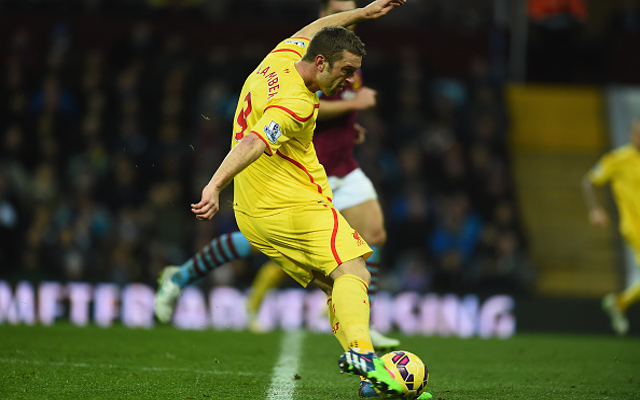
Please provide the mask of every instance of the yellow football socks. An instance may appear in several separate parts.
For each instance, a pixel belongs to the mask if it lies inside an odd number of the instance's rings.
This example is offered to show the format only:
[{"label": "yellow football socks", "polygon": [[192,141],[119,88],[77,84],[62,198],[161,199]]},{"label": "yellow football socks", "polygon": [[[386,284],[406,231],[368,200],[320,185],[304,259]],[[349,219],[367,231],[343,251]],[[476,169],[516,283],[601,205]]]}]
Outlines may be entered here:
[{"label": "yellow football socks", "polygon": [[344,331],[348,348],[359,348],[361,352],[374,351],[370,338],[369,325],[370,309],[367,284],[361,279],[354,275],[346,275],[341,276],[334,281],[332,296],[332,307],[340,329]]},{"label": "yellow football socks", "polygon": [[286,277],[286,273],[274,262],[271,260],[262,265],[252,283],[251,289],[247,301],[247,307],[249,311],[257,313],[262,300],[268,291],[279,286]]},{"label": "yellow football socks", "polygon": [[617,296],[617,304],[619,309],[624,313],[631,305],[640,301],[640,282],[638,282],[633,285],[629,287],[622,292]]},{"label": "yellow football socks", "polygon": [[333,306],[332,301],[332,296],[327,299],[328,314],[332,330],[336,338],[340,343],[342,347],[345,351],[348,350],[348,342],[345,333],[337,319],[335,315]]}]

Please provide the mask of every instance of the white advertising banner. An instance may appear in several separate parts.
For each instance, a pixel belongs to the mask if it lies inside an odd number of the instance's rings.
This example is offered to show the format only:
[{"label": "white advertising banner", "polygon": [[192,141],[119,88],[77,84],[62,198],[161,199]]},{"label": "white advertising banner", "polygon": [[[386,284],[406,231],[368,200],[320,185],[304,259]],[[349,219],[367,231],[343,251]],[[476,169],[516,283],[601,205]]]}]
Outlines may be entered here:
[{"label": "white advertising banner", "polygon": [[[108,283],[92,284],[81,282],[41,282],[36,286],[23,280],[12,287],[8,282],[0,280],[0,324],[51,325],[64,318],[76,326],[85,326],[92,323],[101,327],[108,327],[117,322],[132,328],[152,328],[156,323],[153,306],[154,290],[145,284],[133,283],[121,287]],[[475,294],[464,295],[404,292],[396,295],[380,291],[372,306],[371,324],[383,333],[394,329],[409,335],[497,338],[509,338],[515,334],[516,322],[514,314],[515,300],[509,295],[493,295],[482,300]],[[177,303],[172,322],[176,328],[188,330],[212,329],[223,330],[242,330],[247,328],[246,293],[231,287],[214,287],[207,294],[197,286],[186,287]],[[301,289],[281,289],[268,292],[259,312],[258,319],[261,326],[268,331],[277,329],[290,330],[305,328],[315,332],[331,332],[326,310],[326,300],[323,292]]]}]

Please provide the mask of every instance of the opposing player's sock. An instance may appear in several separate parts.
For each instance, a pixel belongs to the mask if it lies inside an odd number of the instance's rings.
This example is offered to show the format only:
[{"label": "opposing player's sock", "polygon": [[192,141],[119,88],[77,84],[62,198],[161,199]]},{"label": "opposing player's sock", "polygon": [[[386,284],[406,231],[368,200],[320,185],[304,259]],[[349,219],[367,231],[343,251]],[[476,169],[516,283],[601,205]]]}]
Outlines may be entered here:
[{"label": "opposing player's sock", "polygon": [[172,277],[172,281],[180,287],[181,289],[205,276],[215,268],[231,261],[247,257],[251,255],[251,245],[242,234],[243,233],[239,232],[227,233],[215,238],[211,242],[206,245],[191,258],[180,266],[178,271]]},{"label": "opposing player's sock", "polygon": [[381,251],[380,247],[376,246],[370,246],[373,252],[370,256],[366,261],[366,268],[370,273],[371,277],[371,281],[368,289],[369,299],[372,304],[377,293],[378,287],[379,269],[381,258]]},{"label": "opposing player's sock", "polygon": [[338,322],[346,337],[349,348],[358,348],[360,352],[364,352],[373,351],[369,330],[370,305],[367,290],[367,284],[361,279],[354,275],[347,274],[339,277],[334,281],[332,296],[332,302],[333,312]]},{"label": "opposing player's sock", "polygon": [[[371,276],[371,282],[368,289],[370,304],[373,304],[378,289],[379,269],[381,258],[381,248],[377,246],[371,246],[373,253],[366,261],[366,266]],[[373,345],[377,352],[384,353],[400,347],[400,340],[386,336],[372,328],[370,328],[370,334]]]},{"label": "opposing player's sock", "polygon": [[255,332],[261,332],[262,330],[257,321],[257,316],[261,302],[268,291],[279,286],[286,277],[286,273],[274,262],[270,260],[261,266],[256,276],[253,281],[247,301],[247,309],[250,318],[249,325],[250,329]]}]

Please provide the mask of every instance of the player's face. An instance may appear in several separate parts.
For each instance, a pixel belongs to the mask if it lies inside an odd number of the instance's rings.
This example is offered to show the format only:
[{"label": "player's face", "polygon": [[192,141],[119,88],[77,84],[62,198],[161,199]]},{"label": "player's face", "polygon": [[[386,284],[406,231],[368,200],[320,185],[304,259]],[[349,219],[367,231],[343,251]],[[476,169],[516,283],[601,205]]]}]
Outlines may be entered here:
[{"label": "player's face", "polygon": [[331,67],[326,62],[326,68],[318,75],[318,82],[320,89],[326,96],[330,97],[335,95],[342,90],[345,85],[349,84],[353,85],[355,78],[355,72],[361,67],[361,57],[355,55],[345,50],[343,58],[339,60]]},{"label": "player's face", "polygon": [[[355,1],[351,1],[331,0],[327,5],[326,9],[321,10],[320,17],[323,17],[341,12],[350,11],[357,8]],[[355,24],[346,27],[354,32]]]}]

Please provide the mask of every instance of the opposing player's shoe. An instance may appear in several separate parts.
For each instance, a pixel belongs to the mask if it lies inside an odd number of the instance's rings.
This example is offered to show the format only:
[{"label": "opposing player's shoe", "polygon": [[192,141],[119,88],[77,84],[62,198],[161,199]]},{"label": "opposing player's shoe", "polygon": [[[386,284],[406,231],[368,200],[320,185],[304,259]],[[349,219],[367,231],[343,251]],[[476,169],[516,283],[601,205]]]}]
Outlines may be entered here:
[{"label": "opposing player's shoe", "polygon": [[602,298],[602,307],[604,311],[608,314],[611,320],[611,324],[612,328],[617,334],[621,336],[626,335],[629,329],[629,324],[628,320],[622,311],[618,308],[617,303],[617,297],[615,293],[611,293]]},{"label": "opposing player's shoe", "polygon": [[170,322],[176,302],[180,294],[181,290],[179,286],[171,280],[173,276],[179,269],[179,267],[173,266],[168,266],[163,269],[158,280],[158,289],[155,295],[154,303],[155,315],[159,321],[165,323]]},{"label": "opposing player's shoe", "polygon": [[402,394],[402,386],[393,377],[385,367],[383,361],[374,352],[362,353],[358,353],[353,349],[349,349],[340,356],[339,361],[339,366],[343,372],[359,375],[369,380],[374,388],[380,393],[387,395],[393,395],[397,396]]},{"label": "opposing player's shoe", "polygon": [[424,392],[416,399],[419,400],[428,400],[433,398],[433,396],[428,392]]},{"label": "opposing player's shoe", "polygon": [[386,353],[393,350],[398,349],[400,345],[400,341],[397,339],[391,338],[384,335],[372,328],[370,328],[370,334],[373,346],[376,351],[381,354]]},{"label": "opposing player's shoe", "polygon": [[365,379],[361,379],[360,384],[359,393],[360,397],[380,397],[377,392],[372,385],[371,382]]}]

